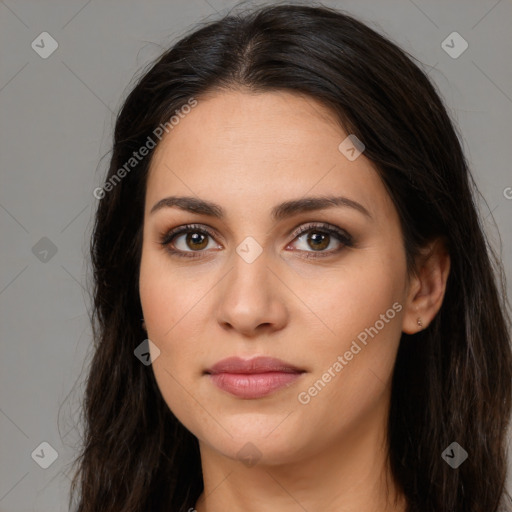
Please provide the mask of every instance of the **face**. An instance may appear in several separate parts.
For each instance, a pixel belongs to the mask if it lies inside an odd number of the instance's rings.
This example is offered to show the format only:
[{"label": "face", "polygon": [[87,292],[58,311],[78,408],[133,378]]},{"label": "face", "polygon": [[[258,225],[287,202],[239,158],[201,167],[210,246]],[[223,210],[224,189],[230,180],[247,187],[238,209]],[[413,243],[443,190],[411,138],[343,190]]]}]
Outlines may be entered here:
[{"label": "face", "polygon": [[[392,372],[402,329],[403,306],[409,292],[405,256],[398,214],[377,173],[363,153],[353,160],[354,152],[338,149],[347,136],[331,113],[314,100],[290,93],[221,92],[203,99],[162,139],[154,154],[147,183],[143,245],[140,273],[140,297],[149,338],[154,345],[152,367],[162,395],[172,412],[199,440],[202,446],[231,458],[239,458],[250,442],[257,448],[257,458],[270,464],[296,461],[341,444],[360,429],[384,428]],[[304,199],[344,198],[322,204]],[[171,197],[194,201],[163,200]]]}]

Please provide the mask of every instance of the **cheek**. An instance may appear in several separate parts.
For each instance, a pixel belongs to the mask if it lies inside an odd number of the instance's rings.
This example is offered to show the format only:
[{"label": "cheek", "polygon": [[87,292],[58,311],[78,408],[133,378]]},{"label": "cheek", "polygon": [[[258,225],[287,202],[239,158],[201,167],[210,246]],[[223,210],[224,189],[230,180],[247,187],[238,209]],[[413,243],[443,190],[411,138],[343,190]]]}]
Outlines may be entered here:
[{"label": "cheek", "polygon": [[162,264],[162,258],[142,254],[139,286],[141,303],[147,328],[148,338],[160,349],[160,355],[152,362],[152,370],[163,398],[170,410],[188,425],[190,418],[197,416],[198,412],[187,395],[186,390],[192,390],[197,371],[194,360],[198,353],[198,347],[194,341],[197,337],[192,331],[194,325],[190,321],[196,311],[194,307],[200,299],[194,286],[183,287],[183,278],[180,282],[178,272],[171,271]]},{"label": "cheek", "polygon": [[194,330],[198,324],[191,321],[201,310],[201,297],[204,293],[198,293],[198,287],[179,278],[179,271],[170,271],[163,258],[153,254],[143,254],[141,262],[139,287],[141,303],[147,328],[147,336],[161,352],[152,365],[156,380],[166,402],[170,406],[180,401],[184,389],[190,389],[194,378],[199,370],[194,362],[200,350],[195,341],[198,337]]},{"label": "cheek", "polygon": [[314,373],[303,390],[307,392],[307,386],[314,386],[312,394],[318,393],[314,407],[322,408],[322,404],[327,405],[332,401],[341,406],[363,409],[378,400],[391,376],[401,333],[401,321],[404,298],[402,294],[405,280],[405,256],[392,249],[380,246],[379,250],[369,250],[364,253],[354,253],[354,260],[331,274],[321,283],[303,290],[310,308],[322,322],[322,335],[310,337],[315,347],[306,349],[313,354],[316,361]]},{"label": "cheek", "polygon": [[203,283],[199,277],[192,278],[184,277],[185,271],[175,265],[171,267],[160,252],[148,250],[142,257],[141,263],[139,285],[140,298],[146,324],[148,328],[148,332],[157,344],[169,344],[170,349],[172,340],[179,331],[181,338],[188,336],[183,330],[193,326],[190,322],[190,316],[195,314],[196,309],[204,296],[208,283]]},{"label": "cheek", "polygon": [[[303,299],[306,309],[311,312],[312,325],[320,324],[323,335],[313,338],[319,350],[329,353],[335,350],[341,350],[363,331],[378,322],[378,327],[382,327],[380,320],[383,314],[386,318],[386,328],[381,330],[387,332],[392,324],[399,324],[397,311],[391,307],[396,302],[401,303],[404,299],[403,292],[405,280],[405,257],[393,250],[380,246],[379,250],[371,249],[359,252],[355,251],[337,268],[317,274],[316,279],[298,280],[293,284],[297,295]],[[395,334],[401,330],[394,328]]]}]

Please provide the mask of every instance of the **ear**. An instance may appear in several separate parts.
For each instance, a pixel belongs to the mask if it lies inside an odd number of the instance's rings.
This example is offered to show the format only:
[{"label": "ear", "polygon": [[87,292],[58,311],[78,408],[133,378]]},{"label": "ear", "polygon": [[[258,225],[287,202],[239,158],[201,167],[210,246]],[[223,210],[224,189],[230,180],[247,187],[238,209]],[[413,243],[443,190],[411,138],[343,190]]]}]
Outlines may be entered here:
[{"label": "ear", "polygon": [[402,332],[409,334],[414,334],[424,329],[428,326],[440,309],[445,293],[450,267],[450,256],[442,239],[437,238],[422,249],[416,260],[416,273],[411,277],[402,326]]}]

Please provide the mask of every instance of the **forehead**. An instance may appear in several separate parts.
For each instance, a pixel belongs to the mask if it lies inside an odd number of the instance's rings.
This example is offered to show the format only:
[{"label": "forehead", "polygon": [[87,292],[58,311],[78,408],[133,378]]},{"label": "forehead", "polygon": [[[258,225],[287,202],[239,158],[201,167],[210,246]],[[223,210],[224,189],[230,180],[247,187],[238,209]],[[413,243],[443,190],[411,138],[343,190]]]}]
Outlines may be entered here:
[{"label": "forehead", "polygon": [[362,155],[352,162],[337,148],[348,134],[343,131],[335,115],[320,103],[312,98],[282,91],[259,93],[228,91],[198,99],[198,104],[180,119],[178,123],[164,136],[155,151],[148,176],[146,213],[159,200],[168,195],[196,196],[227,205],[226,212],[241,213],[248,209],[270,209],[273,205],[288,199],[295,199],[308,195],[343,195],[362,203],[373,214],[393,207],[385,189],[371,162]]},{"label": "forehead", "polygon": [[[279,165],[282,158],[293,161],[311,154],[312,146],[323,140],[322,149],[329,145],[328,136],[330,131],[337,141],[341,134],[334,115],[315,100],[286,92],[254,93],[235,91],[217,93],[198,100],[197,106],[181,118],[178,123],[163,139],[154,155],[154,161],[179,147],[191,151],[186,155],[182,153],[181,158],[186,156],[187,161],[199,163],[203,156],[198,150],[207,151],[209,158],[215,158],[215,161],[235,157],[241,160],[247,155],[254,157],[257,149],[259,160],[268,160],[269,165]],[[251,161],[241,161],[242,167],[250,166]]]}]

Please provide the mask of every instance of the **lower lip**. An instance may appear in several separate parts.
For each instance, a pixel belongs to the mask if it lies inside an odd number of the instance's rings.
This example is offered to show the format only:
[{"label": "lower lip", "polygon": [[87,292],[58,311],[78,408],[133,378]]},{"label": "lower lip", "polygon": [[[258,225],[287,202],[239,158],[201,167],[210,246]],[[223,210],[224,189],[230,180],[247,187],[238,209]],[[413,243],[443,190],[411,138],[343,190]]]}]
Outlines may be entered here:
[{"label": "lower lip", "polygon": [[266,372],[268,373],[252,374],[218,373],[209,375],[214,384],[221,389],[241,398],[252,399],[263,397],[291,384],[300,377],[301,373],[273,372]]}]

